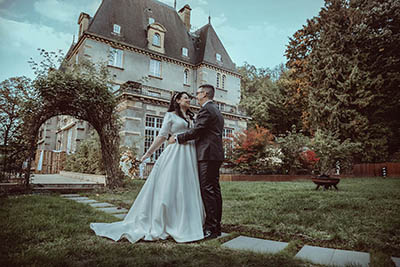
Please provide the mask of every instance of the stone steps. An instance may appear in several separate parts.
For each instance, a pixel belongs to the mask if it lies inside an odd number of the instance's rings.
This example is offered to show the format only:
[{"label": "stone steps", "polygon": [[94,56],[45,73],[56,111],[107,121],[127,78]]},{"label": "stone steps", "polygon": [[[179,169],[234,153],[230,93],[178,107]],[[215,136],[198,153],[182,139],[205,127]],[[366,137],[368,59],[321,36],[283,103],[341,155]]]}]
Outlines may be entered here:
[{"label": "stone steps", "polygon": [[52,184],[48,183],[50,184],[32,184],[33,186],[33,191],[36,192],[51,192],[64,194],[69,193],[85,192],[92,191],[96,189],[104,188],[104,184],[95,184],[91,183],[85,184],[86,183],[68,184],[61,184],[63,183]]}]

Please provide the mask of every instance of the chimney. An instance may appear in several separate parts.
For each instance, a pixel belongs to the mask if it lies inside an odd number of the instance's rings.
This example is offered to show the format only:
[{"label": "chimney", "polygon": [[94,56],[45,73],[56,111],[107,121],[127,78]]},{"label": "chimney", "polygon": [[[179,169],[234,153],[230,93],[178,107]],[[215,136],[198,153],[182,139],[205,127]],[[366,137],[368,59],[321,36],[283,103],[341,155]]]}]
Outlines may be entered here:
[{"label": "chimney", "polygon": [[191,10],[192,10],[188,4],[185,5],[185,6],[178,11],[178,13],[184,24],[188,32],[190,31],[191,26],[190,22]]},{"label": "chimney", "polygon": [[79,34],[78,39],[82,36],[83,32],[87,30],[89,25],[90,16],[86,13],[82,12],[81,13],[78,19],[78,24],[80,25],[79,30]]}]

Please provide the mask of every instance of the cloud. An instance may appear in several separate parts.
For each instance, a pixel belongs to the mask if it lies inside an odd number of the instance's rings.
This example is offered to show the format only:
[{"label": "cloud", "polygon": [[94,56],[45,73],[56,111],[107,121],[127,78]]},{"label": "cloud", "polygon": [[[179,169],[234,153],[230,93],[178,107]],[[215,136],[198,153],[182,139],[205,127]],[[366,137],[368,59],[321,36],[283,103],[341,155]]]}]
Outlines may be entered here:
[{"label": "cloud", "polygon": [[72,41],[70,34],[66,34],[58,31],[53,28],[47,26],[36,24],[31,24],[5,19],[0,17],[0,33],[2,37],[0,40],[1,49],[21,49],[21,52],[31,49],[42,48],[49,50],[66,49]]},{"label": "cloud", "polygon": [[287,43],[287,37],[293,33],[288,30],[279,28],[273,25],[266,23],[258,25],[250,25],[243,29],[235,28],[228,24],[224,24],[220,26],[215,26],[216,31],[232,59],[237,65],[241,65],[245,62],[247,62],[258,67],[268,67],[272,68],[277,65],[285,61],[284,55],[285,47]]},{"label": "cloud", "polygon": [[67,22],[72,20],[70,19],[76,17],[76,10],[73,5],[71,5],[67,2],[63,2],[56,0],[40,0],[34,3],[34,9],[40,14],[48,18],[58,20],[62,22]]},{"label": "cloud", "polygon": [[[191,23],[193,27],[194,30],[198,29],[207,24],[208,24],[208,18],[210,14],[206,12],[203,8],[198,7],[194,7],[192,11],[191,16]],[[224,25],[227,20],[227,19],[224,13],[221,14],[217,16],[212,16],[212,13],[211,16],[211,23],[214,27],[218,27]]]},{"label": "cloud", "polygon": [[56,20],[62,22],[75,22],[81,12],[89,13],[92,17],[93,16],[100,4],[102,0],[89,1],[91,2],[85,1],[74,2],[72,1],[50,0],[40,0],[34,3],[34,10],[43,16],[53,20]]}]

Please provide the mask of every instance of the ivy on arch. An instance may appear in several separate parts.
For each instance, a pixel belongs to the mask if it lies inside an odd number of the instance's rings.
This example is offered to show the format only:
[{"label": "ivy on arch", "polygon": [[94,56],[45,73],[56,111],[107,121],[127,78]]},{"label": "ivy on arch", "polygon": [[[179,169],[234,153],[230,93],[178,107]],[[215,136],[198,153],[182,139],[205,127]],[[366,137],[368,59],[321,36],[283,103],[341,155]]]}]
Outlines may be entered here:
[{"label": "ivy on arch", "polygon": [[[26,103],[23,114],[23,127],[24,137],[29,147],[28,167],[25,176],[27,184],[29,184],[31,161],[35,153],[39,128],[45,121],[52,117],[60,115],[69,115],[79,119],[84,120],[90,123],[98,133],[102,150],[102,159],[105,167],[106,175],[106,185],[110,188],[121,186],[123,174],[119,168],[119,143],[120,139],[119,134],[120,125],[116,109],[118,102],[112,91],[110,74],[105,64],[95,64],[86,60],[79,64],[68,64],[63,61],[64,57],[60,53],[50,52],[41,49],[40,53],[44,59],[39,63],[30,61],[32,67],[35,72],[36,77],[32,84],[32,89],[37,97]],[[56,69],[55,59],[61,64],[60,68]]]}]

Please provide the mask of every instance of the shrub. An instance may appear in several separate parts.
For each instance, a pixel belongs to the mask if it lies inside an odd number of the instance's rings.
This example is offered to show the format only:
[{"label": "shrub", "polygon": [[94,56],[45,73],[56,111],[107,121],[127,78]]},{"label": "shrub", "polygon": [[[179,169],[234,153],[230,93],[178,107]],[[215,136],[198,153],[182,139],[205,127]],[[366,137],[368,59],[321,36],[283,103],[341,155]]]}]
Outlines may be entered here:
[{"label": "shrub", "polygon": [[353,159],[353,155],[360,152],[361,144],[353,142],[348,139],[341,141],[336,134],[318,129],[315,134],[311,141],[310,146],[317,154],[320,159],[316,166],[319,174],[327,174],[325,175],[333,174],[332,170],[336,167],[337,161],[340,165],[341,171],[350,169],[352,167]]},{"label": "shrub", "polygon": [[243,131],[242,133],[238,133],[233,137],[234,148],[232,152],[232,162],[234,166],[233,169],[241,173],[254,174],[259,174],[276,173],[280,171],[280,167],[282,163],[282,159],[283,155],[277,147],[274,141],[274,137],[267,129],[257,126],[256,128]]},{"label": "shrub", "polygon": [[310,142],[310,138],[299,131],[298,132],[296,128],[293,124],[291,131],[287,131],[286,134],[276,138],[276,142],[278,143],[282,153],[283,153],[283,166],[284,173],[295,174],[301,172],[307,171],[307,167],[301,157],[300,153],[306,148],[307,148]]},{"label": "shrub", "polygon": [[100,142],[99,137],[96,131],[92,131],[89,138],[86,139],[81,142],[77,150],[74,154],[67,155],[66,164],[63,170],[83,173],[94,174],[105,174],[105,170],[102,159],[101,146]]}]

